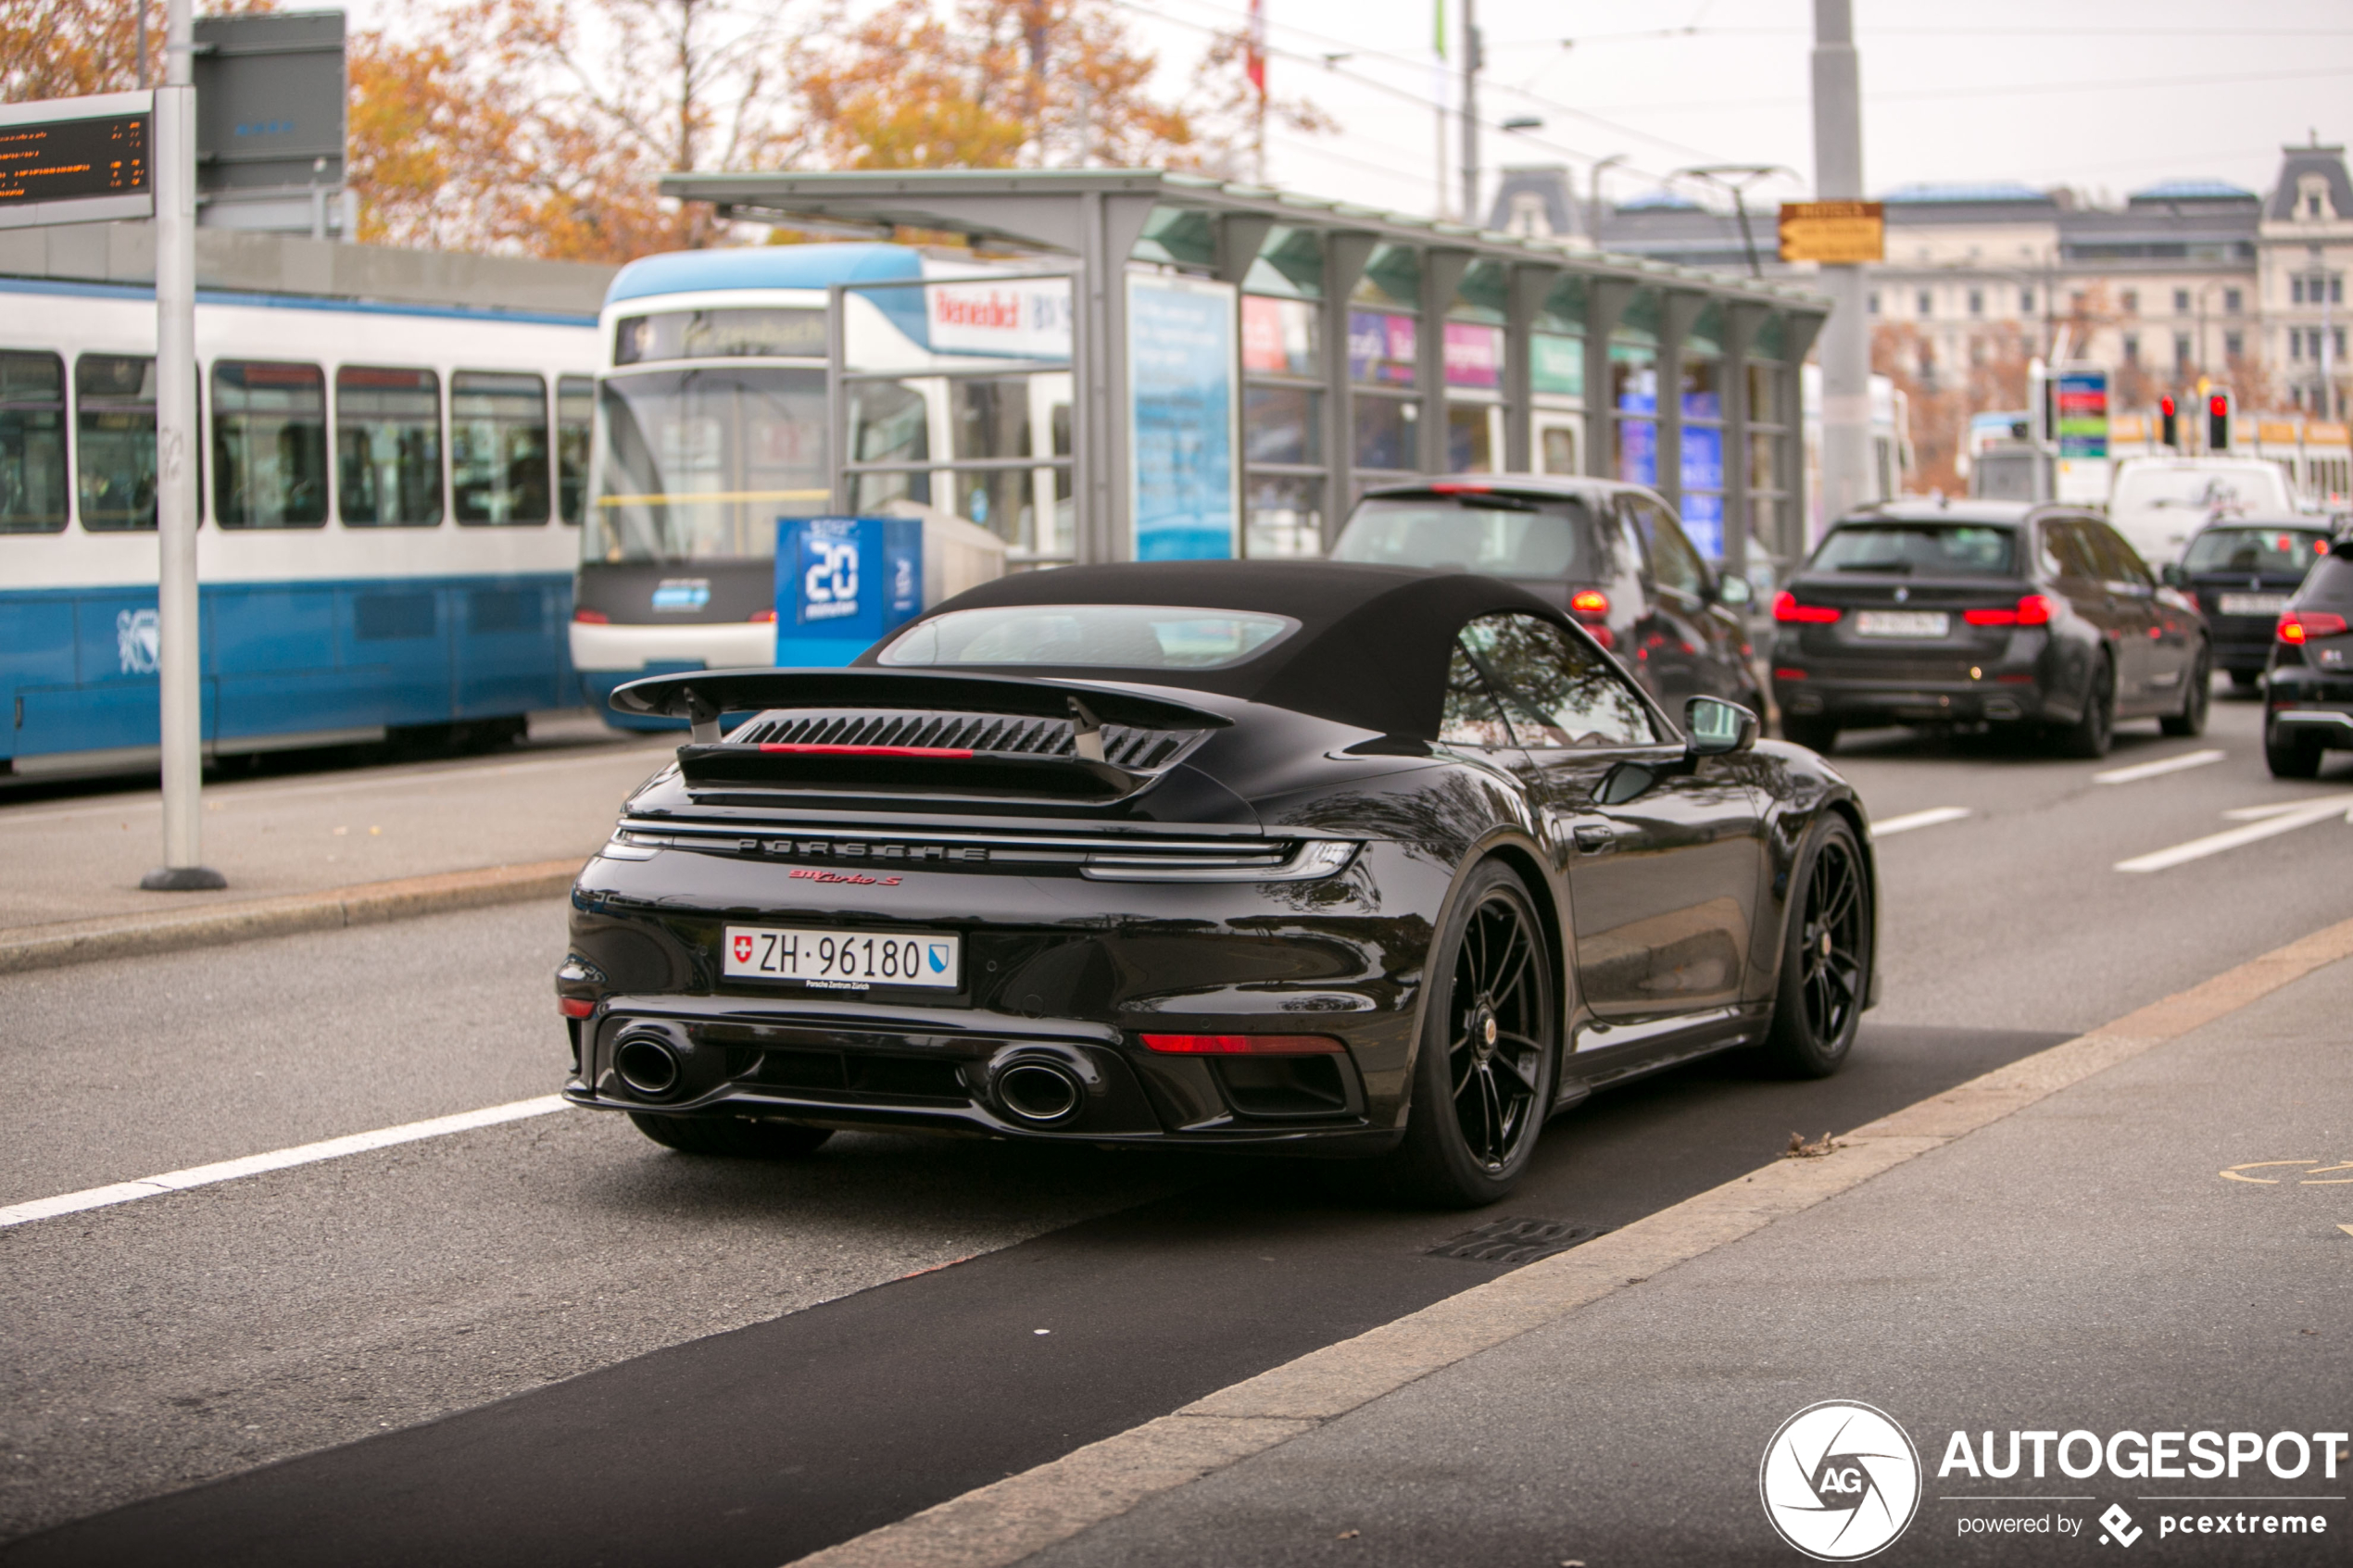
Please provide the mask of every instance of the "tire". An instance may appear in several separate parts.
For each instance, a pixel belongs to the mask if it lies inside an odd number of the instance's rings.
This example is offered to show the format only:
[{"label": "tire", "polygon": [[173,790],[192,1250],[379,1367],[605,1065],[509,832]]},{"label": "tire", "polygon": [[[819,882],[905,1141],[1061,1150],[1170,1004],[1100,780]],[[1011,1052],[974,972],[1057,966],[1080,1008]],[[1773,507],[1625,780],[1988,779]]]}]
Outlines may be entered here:
[{"label": "tire", "polygon": [[684,1153],[745,1159],[791,1159],[809,1155],[829,1139],[833,1131],[789,1123],[734,1117],[680,1117],[632,1112],[628,1117],[640,1132],[658,1144]]},{"label": "tire", "polygon": [[1472,871],[1424,968],[1428,983],[1404,1139],[1383,1161],[1385,1183],[1393,1195],[1417,1204],[1459,1209],[1490,1205],[1510,1195],[1529,1160],[1551,1106],[1561,1011],[1554,993],[1554,962],[1532,902],[1516,875],[1491,859]]},{"label": "tire", "polygon": [[2112,743],[2115,714],[2115,684],[2113,665],[2103,651],[2097,659],[2082,715],[2074,723],[2056,733],[2054,748],[2059,756],[2083,759],[2095,759],[2107,756]]},{"label": "tire", "polygon": [[2183,696],[2182,710],[2178,715],[2160,718],[2161,732],[2169,736],[2190,737],[2201,734],[2206,725],[2211,696],[2212,674],[2210,651],[2202,645],[2193,662]]},{"label": "tire", "polygon": [[2306,780],[2316,777],[2322,766],[2323,747],[2309,737],[2283,735],[2275,726],[2267,725],[2264,736],[2265,757],[2270,772],[2274,778]]},{"label": "tire", "polygon": [[1869,992],[1874,953],[1874,889],[1854,829],[1840,816],[1826,813],[1811,831],[1790,883],[1792,893],[1773,1015],[1764,1047],[1768,1061],[1788,1077],[1820,1078],[1837,1072],[1851,1049]]},{"label": "tire", "polygon": [[1783,713],[1780,725],[1782,738],[1792,743],[1826,755],[1833,748],[1840,727],[1834,722],[1820,718],[1793,716]]}]

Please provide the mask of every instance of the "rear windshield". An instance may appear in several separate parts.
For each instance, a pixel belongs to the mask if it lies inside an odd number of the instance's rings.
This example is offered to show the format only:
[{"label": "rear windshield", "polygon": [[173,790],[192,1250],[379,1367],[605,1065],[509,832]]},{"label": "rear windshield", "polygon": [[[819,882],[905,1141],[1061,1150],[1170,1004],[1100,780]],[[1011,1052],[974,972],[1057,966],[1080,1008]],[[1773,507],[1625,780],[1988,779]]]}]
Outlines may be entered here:
[{"label": "rear windshield", "polygon": [[1160,670],[1214,670],[1240,664],[1297,629],[1299,622],[1286,616],[1229,610],[1153,606],[1082,605],[1007,607],[951,611],[912,626],[875,657],[882,666],[935,667],[1030,665]]},{"label": "rear windshield", "polygon": [[1359,503],[1329,554],[1332,559],[1417,568],[1465,571],[1500,577],[1554,578],[1599,572],[1592,513],[1582,501],[1572,499],[1524,501],[1481,496],[1372,496]]},{"label": "rear windshield", "polygon": [[2341,610],[2353,606],[2353,555],[2332,555],[2323,558],[2312,567],[2296,596],[2296,603],[2305,606],[2328,606]]},{"label": "rear windshield", "polygon": [[1927,576],[2014,575],[2015,532],[2008,528],[1978,524],[1888,521],[1842,524],[1824,540],[1809,566],[1816,571],[1891,571]]},{"label": "rear windshield", "polygon": [[2281,573],[2301,573],[2327,550],[2326,536],[2320,532],[2249,526],[2207,529],[2190,543],[2184,559],[2185,569],[2192,571],[2225,570]]}]

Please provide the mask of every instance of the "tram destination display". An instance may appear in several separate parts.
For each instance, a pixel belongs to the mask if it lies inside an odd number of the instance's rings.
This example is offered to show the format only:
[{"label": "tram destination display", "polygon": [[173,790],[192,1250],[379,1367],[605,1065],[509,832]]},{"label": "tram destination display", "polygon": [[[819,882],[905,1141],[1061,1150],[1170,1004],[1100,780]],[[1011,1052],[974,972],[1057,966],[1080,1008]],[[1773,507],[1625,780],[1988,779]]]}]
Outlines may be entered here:
[{"label": "tram destination display", "polygon": [[133,93],[0,107],[0,227],[146,217],[152,214],[151,95]]},{"label": "tram destination display", "polygon": [[1854,201],[1821,201],[1781,204],[1779,223],[1780,255],[1782,261],[1842,265],[1873,264],[1884,260],[1884,211],[1882,203]]}]

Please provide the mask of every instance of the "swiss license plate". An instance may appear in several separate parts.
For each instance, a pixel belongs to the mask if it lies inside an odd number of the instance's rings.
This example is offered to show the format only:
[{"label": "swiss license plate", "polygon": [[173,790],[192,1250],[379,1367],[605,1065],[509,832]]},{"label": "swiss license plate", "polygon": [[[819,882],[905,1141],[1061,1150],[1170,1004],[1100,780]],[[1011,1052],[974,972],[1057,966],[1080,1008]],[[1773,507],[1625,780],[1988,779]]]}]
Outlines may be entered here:
[{"label": "swiss license plate", "polygon": [[730,926],[725,928],[723,973],[726,976],[797,981],[820,988],[863,989],[872,986],[912,986],[951,990],[960,986],[961,939],[955,935],[886,934],[822,929]]},{"label": "swiss license plate", "polygon": [[1894,638],[1930,639],[1943,638],[1949,633],[1949,616],[1944,612],[1885,610],[1862,610],[1856,617],[1856,628],[1858,635]]},{"label": "swiss license plate", "polygon": [[2221,594],[2219,600],[2219,613],[2231,616],[2275,615],[2286,609],[2291,596],[2284,594]]}]

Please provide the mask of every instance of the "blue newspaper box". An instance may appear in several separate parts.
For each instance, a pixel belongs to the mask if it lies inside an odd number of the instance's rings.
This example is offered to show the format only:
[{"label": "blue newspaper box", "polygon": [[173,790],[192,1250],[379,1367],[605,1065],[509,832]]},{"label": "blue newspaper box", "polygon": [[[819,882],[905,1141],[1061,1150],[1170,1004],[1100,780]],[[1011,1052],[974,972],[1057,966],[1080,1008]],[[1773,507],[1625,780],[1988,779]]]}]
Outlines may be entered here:
[{"label": "blue newspaper box", "polygon": [[841,667],[919,613],[923,607],[923,537],[920,519],[822,517],[779,520],[775,581],[776,664],[781,667]]}]

